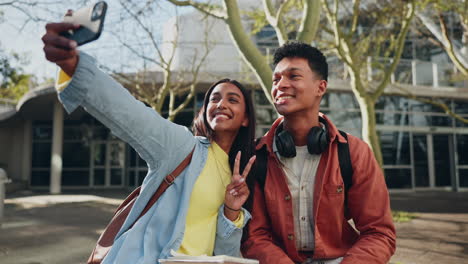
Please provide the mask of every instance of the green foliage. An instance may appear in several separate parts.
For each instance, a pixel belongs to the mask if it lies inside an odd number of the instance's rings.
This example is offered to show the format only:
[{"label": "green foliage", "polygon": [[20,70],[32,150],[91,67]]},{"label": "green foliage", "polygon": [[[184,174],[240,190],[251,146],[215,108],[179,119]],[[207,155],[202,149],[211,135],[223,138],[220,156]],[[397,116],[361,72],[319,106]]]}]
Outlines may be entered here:
[{"label": "green foliage", "polygon": [[5,54],[1,49],[0,52],[0,99],[8,99],[18,101],[29,89],[30,84],[32,80],[32,76],[28,74],[23,74],[21,67],[12,67],[11,61],[20,61],[19,55],[15,54],[11,58]]},{"label": "green foliage", "polygon": [[260,32],[268,23],[266,16],[263,10],[264,9],[255,9],[257,10],[249,11],[245,11],[245,13],[244,13],[253,23],[252,27],[251,34],[254,35]]},{"label": "green foliage", "polygon": [[[304,4],[302,0],[290,0],[286,2],[283,16],[280,18],[283,22],[285,26],[286,32],[290,39],[294,39],[301,17],[301,13],[304,7]],[[250,34],[254,35],[260,32],[265,26],[269,25],[268,20],[267,22],[265,11],[263,7],[260,7],[254,10],[248,11],[242,10],[242,13],[247,17],[249,21],[253,21],[252,28]]]},{"label": "green foliage", "polygon": [[403,211],[392,211],[392,217],[394,222],[399,223],[408,222],[415,218],[416,218],[416,216],[415,214]]}]

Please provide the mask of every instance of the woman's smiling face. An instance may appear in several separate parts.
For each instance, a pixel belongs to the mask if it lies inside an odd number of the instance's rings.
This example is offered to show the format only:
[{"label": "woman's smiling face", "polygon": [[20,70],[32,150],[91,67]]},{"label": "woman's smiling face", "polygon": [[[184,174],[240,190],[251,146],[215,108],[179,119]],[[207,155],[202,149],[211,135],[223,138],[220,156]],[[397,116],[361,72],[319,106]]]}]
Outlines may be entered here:
[{"label": "woman's smiling face", "polygon": [[245,99],[240,89],[233,84],[227,82],[218,84],[212,91],[209,98],[206,114],[206,119],[211,128],[216,133],[231,132],[237,132],[241,126],[247,126],[249,122],[246,112],[246,106]]}]

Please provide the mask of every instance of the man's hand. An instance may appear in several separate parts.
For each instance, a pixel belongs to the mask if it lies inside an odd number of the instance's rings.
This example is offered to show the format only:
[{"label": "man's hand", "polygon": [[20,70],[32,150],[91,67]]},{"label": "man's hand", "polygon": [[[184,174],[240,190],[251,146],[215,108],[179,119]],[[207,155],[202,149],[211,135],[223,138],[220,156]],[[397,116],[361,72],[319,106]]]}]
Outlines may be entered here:
[{"label": "man's hand", "polygon": [[78,62],[78,55],[77,44],[75,41],[71,40],[59,35],[62,32],[79,28],[80,25],[68,23],[48,23],[46,26],[46,32],[42,39],[44,46],[43,50],[45,54],[46,59],[57,64],[67,75],[72,76],[76,69]]}]

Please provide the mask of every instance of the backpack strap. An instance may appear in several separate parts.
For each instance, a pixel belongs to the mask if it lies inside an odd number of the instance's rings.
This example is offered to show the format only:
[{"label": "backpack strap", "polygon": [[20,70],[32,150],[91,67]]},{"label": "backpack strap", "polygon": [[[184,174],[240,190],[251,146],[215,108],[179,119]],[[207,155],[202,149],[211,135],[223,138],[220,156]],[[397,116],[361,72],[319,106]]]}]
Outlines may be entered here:
[{"label": "backpack strap", "polygon": [[348,191],[352,184],[353,169],[352,166],[349,147],[348,140],[348,138],[346,132],[339,130],[339,133],[345,138],[347,142],[345,143],[338,142],[338,155],[341,174],[344,183],[345,199],[345,207],[347,207],[347,197]]},{"label": "backpack strap", "polygon": [[[265,185],[267,172],[267,148],[265,144],[263,147],[257,150],[256,151],[256,170],[257,168],[256,178],[262,190],[263,190]],[[258,145],[261,139],[261,137],[256,139],[256,145]]]}]

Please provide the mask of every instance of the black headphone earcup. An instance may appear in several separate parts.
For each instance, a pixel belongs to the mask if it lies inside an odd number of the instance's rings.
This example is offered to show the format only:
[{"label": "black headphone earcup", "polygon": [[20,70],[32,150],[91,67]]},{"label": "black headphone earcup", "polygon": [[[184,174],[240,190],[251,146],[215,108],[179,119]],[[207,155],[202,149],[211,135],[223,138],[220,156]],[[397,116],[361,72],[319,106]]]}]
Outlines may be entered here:
[{"label": "black headphone earcup", "polygon": [[293,138],[292,137],[289,132],[285,131],[281,131],[276,135],[275,140],[276,146],[281,156],[289,158],[297,156],[296,155],[296,150]]},{"label": "black headphone earcup", "polygon": [[308,152],[311,154],[320,154],[328,147],[329,141],[328,136],[326,131],[320,127],[312,127],[308,134],[307,140],[307,144]]}]

